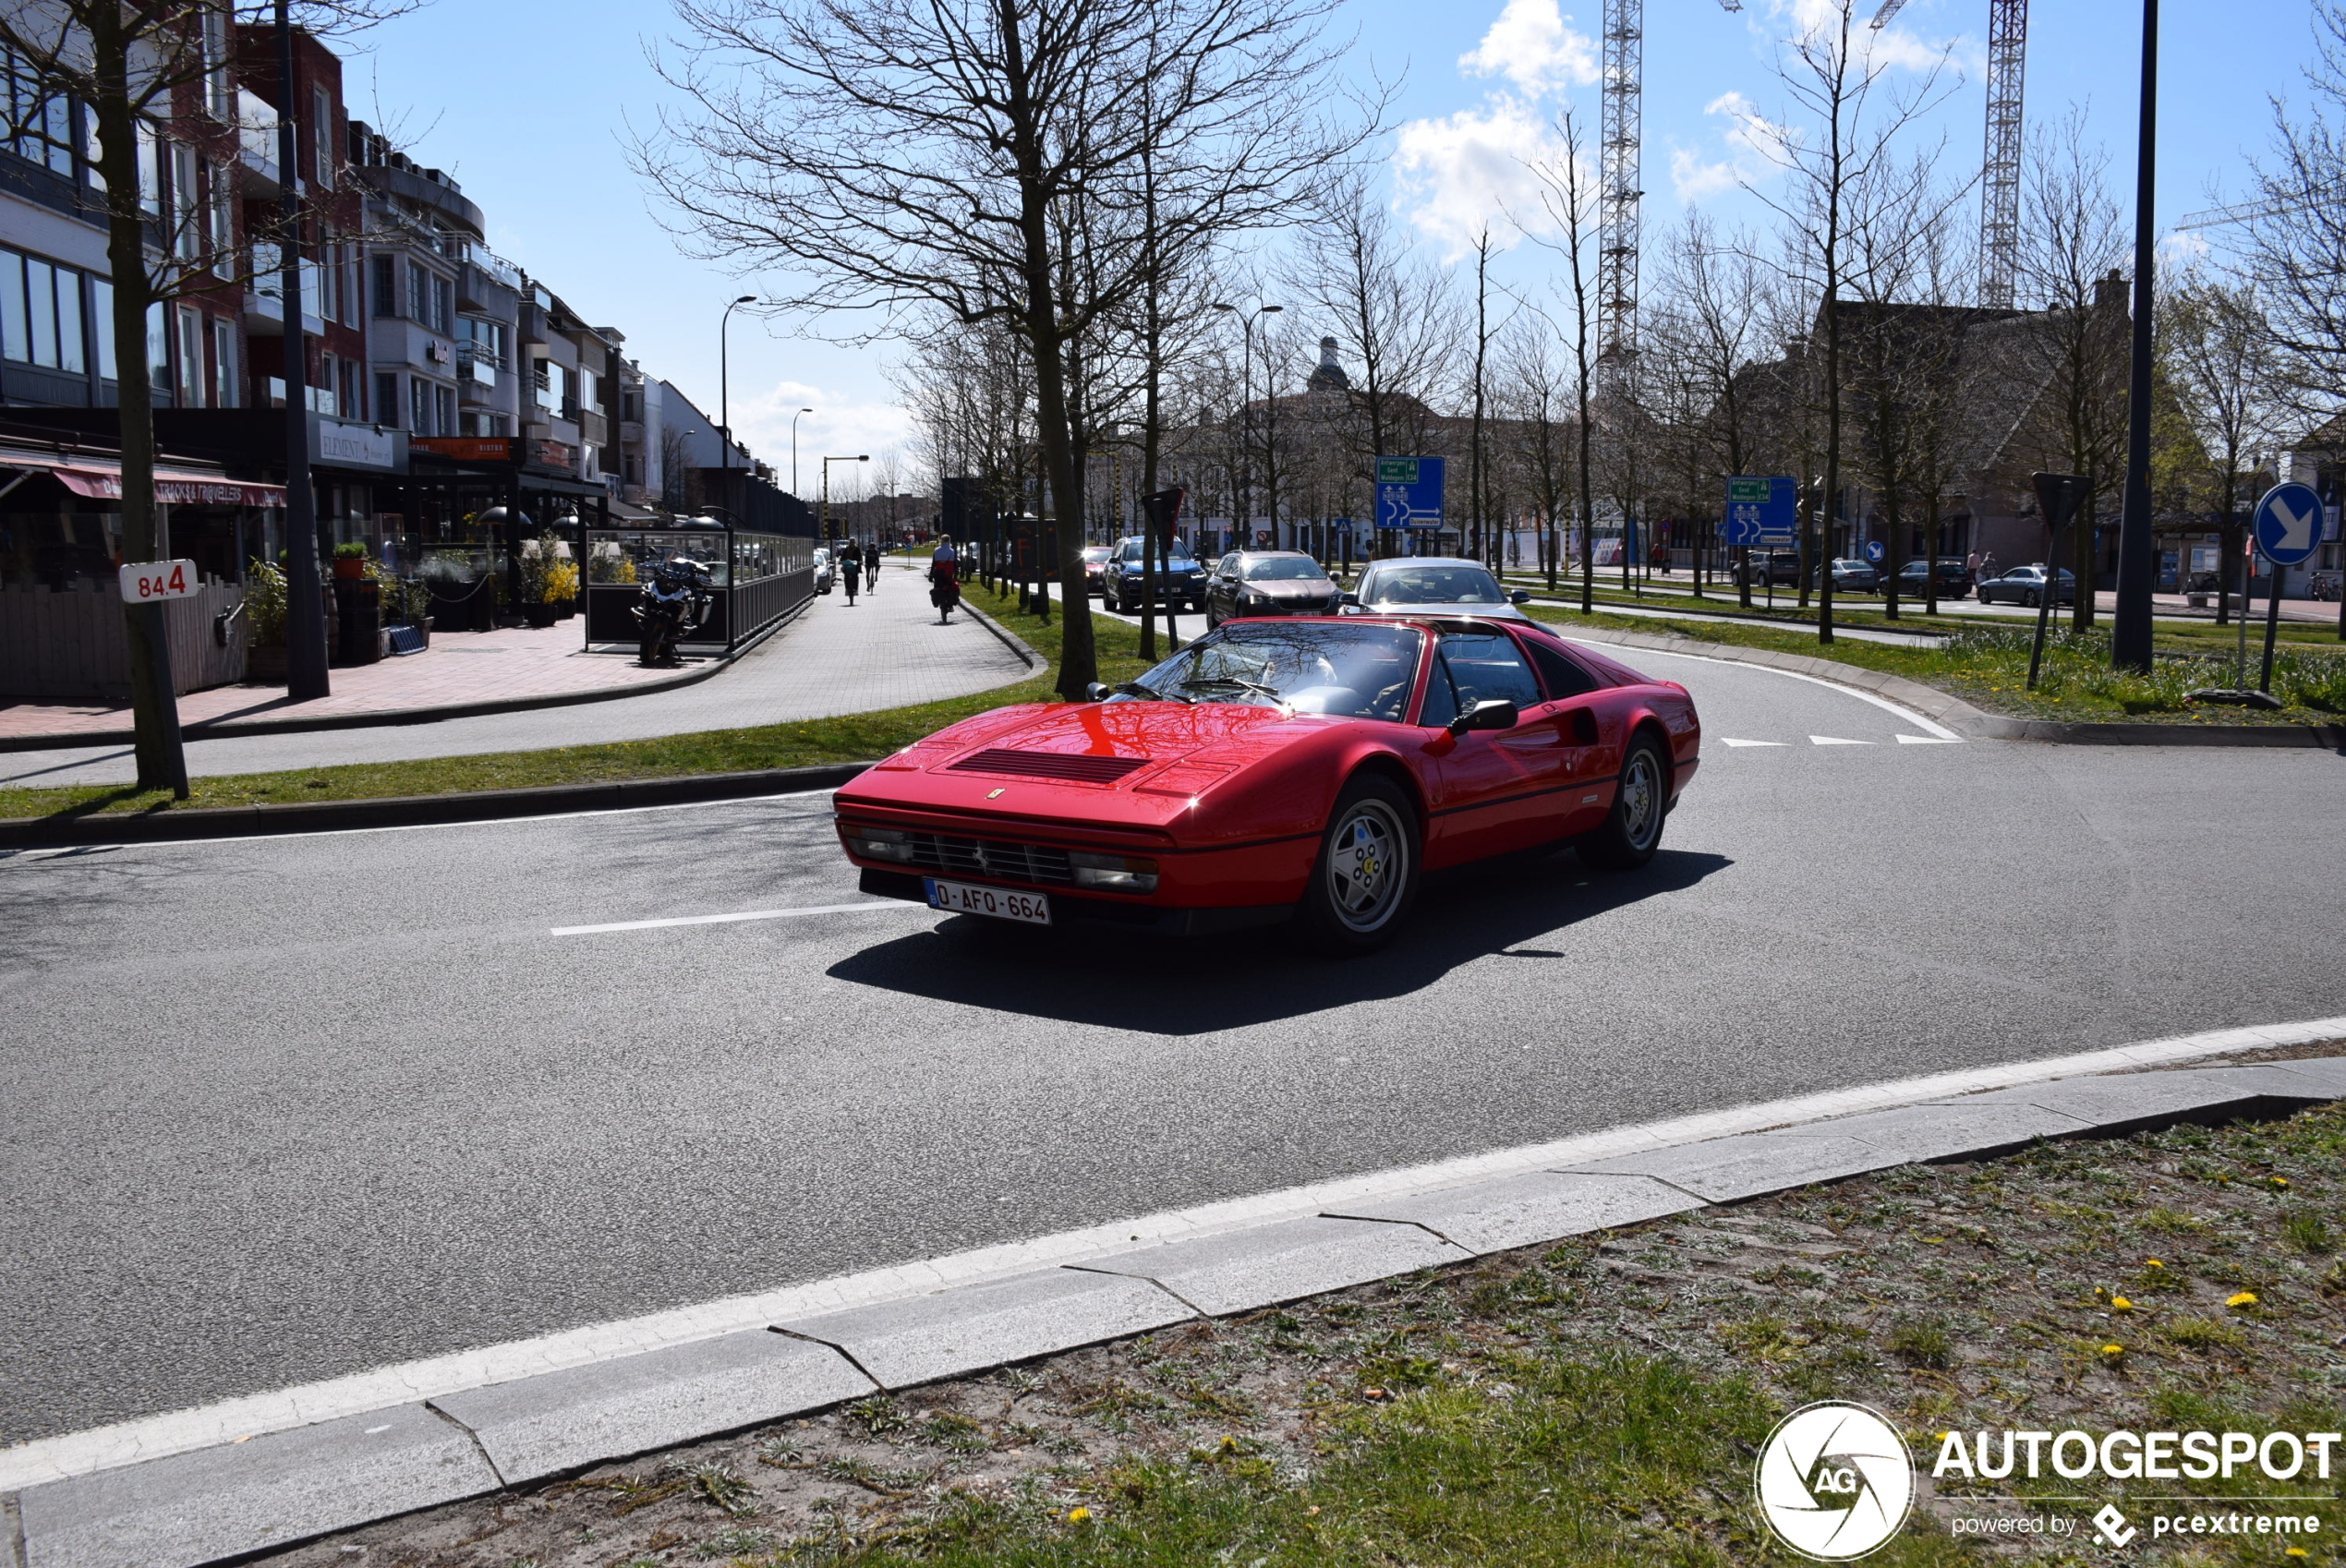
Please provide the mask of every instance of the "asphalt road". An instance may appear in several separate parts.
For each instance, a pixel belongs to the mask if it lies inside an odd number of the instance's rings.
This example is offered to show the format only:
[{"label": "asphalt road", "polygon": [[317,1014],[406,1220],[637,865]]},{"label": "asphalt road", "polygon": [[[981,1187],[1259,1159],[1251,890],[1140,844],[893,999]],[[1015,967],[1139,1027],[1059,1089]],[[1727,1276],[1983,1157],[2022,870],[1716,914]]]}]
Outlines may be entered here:
[{"label": "asphalt road", "polygon": [[1748,667],[1631,654],[1695,690],[1708,721],[1707,761],[1644,874],[1592,875],[1567,855],[1474,874],[1432,890],[1396,948],[1348,965],[1295,957],[1278,932],[1139,951],[945,922],[920,909],[552,936],[553,927],[853,902],[853,874],[830,845],[823,796],[530,822],[14,856],[0,861],[0,1061],[7,1098],[0,1179],[0,1440],[18,1441],[417,1357],[1091,1223],[1747,1101],[2222,1026],[2346,1012],[2338,965],[2346,761],[2322,753],[1900,743],[1923,730],[1846,692]]}]

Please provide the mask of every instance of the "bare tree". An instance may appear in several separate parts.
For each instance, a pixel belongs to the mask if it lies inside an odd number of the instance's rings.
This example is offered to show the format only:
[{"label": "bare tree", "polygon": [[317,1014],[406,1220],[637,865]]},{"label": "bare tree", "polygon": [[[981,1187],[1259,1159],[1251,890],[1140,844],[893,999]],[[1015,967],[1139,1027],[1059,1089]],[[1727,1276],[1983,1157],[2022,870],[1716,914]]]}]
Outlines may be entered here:
[{"label": "bare tree", "polygon": [[2131,253],[2131,233],[2106,185],[2108,153],[2086,137],[2082,113],[2073,109],[2068,118],[2036,134],[2024,190],[2025,223],[2019,275],[2026,297],[2042,313],[2009,337],[2017,354],[2016,372],[2041,391],[2020,429],[2017,451],[2033,455],[2038,466],[2085,476],[2091,489],[2073,525],[2072,568],[2077,583],[2072,626],[2081,630],[2095,624],[2095,525],[2121,498],[2126,441],[2129,337],[2128,292],[2123,266]]},{"label": "bare tree", "polygon": [[2204,454],[2212,508],[2219,521],[2222,576],[2219,581],[2219,621],[2229,614],[2232,571],[2243,557],[2239,504],[2256,466],[2258,453],[2275,440],[2292,409],[2280,389],[2288,384],[2270,321],[2255,283],[2228,282],[2193,267],[2158,290],[2157,349],[2161,380]]},{"label": "bare tree", "polygon": [[1431,432],[1425,393],[1444,381],[1455,347],[1458,318],[1445,274],[1415,257],[1363,173],[1354,169],[1329,182],[1312,210],[1312,221],[1300,236],[1286,281],[1336,327],[1336,335],[1358,360],[1341,432],[1354,461],[1359,513],[1373,518],[1373,458],[1423,452]]},{"label": "bare tree", "polygon": [[[1823,475],[1816,492],[1813,538],[1804,531],[1802,572],[1831,555],[1843,476],[1843,388],[1841,296],[1844,282],[1853,192],[1870,186],[1878,201],[1894,205],[1900,181],[1893,160],[1900,138],[1944,97],[1936,65],[1905,90],[1891,90],[1884,84],[1891,67],[1856,19],[1857,0],[1832,0],[1820,19],[1782,47],[1778,75],[1802,124],[1755,137],[1755,142],[1792,180],[1784,192],[1754,182],[1746,187],[1784,219],[1787,266],[1821,303],[1821,386],[1824,403]],[[1832,573],[1818,573],[1820,643],[1833,640]]]},{"label": "bare tree", "polygon": [[[1685,224],[1666,246],[1651,325],[1663,351],[1692,380],[1695,397],[1701,403],[1700,429],[1720,476],[1750,474],[1759,451],[1763,411],[1756,405],[1750,368],[1776,341],[1772,333],[1773,271],[1759,260],[1749,235],[1721,235],[1699,211],[1689,211]],[[1743,607],[1750,606],[1749,573],[1737,572]]]},{"label": "bare tree", "polygon": [[2346,404],[2346,2],[2314,0],[2315,60],[2303,72],[2313,102],[2295,115],[2279,98],[2272,103],[2274,124],[2270,155],[2256,165],[2257,195],[2247,210],[2245,260],[2307,409],[2320,415]]},{"label": "bare tree", "polygon": [[[1066,378],[1066,346],[1147,290],[1153,247],[1137,243],[1146,213],[1161,252],[1281,219],[1324,168],[1360,143],[1373,120],[1330,89],[1320,30],[1334,0],[679,0],[686,33],[662,69],[687,102],[636,154],[703,252],[744,269],[774,268],[794,280],[776,292],[788,308],[811,318],[863,310],[844,337],[893,331],[908,308],[938,308],[963,321],[1001,320],[1024,343],[1034,380],[1037,452],[1056,514],[1059,581],[1082,584],[1081,490]],[[1058,691],[1077,698],[1097,674],[1088,616],[1078,614],[1064,625]],[[1058,241],[1072,215],[1094,262],[1070,295]]]},{"label": "bare tree", "polygon": [[1590,335],[1594,319],[1586,251],[1593,225],[1598,191],[1595,172],[1587,166],[1582,131],[1574,112],[1567,108],[1556,117],[1554,151],[1530,165],[1552,238],[1534,232],[1534,241],[1565,256],[1567,262],[1566,316],[1569,320],[1575,363],[1576,474],[1578,488],[1580,542],[1580,610],[1593,614],[1593,487],[1591,439]]},{"label": "bare tree", "polygon": [[[91,122],[100,187],[80,196],[103,211],[124,486],[120,504],[125,558],[137,562],[156,560],[162,545],[153,487],[155,451],[147,325],[151,307],[252,278],[253,247],[212,227],[195,190],[175,190],[163,200],[162,171],[147,174],[157,130],[199,103],[225,116],[236,27],[282,18],[312,33],[348,32],[411,8],[404,0],[41,0],[0,7],[0,47],[13,56],[17,92],[10,94],[8,134],[74,156],[69,101],[79,100]],[[159,607],[124,606],[139,788],[186,790]],[[298,247],[306,212],[292,233],[276,238]],[[289,90],[280,112],[289,118],[296,112]]]}]

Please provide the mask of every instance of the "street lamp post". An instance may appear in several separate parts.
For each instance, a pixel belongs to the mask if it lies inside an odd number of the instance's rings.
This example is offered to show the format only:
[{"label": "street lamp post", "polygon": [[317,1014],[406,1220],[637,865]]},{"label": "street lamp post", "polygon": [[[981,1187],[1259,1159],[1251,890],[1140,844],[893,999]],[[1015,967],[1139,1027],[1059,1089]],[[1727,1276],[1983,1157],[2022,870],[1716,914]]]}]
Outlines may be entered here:
[{"label": "street lamp post", "polygon": [[720,488],[724,489],[727,504],[731,505],[733,500],[730,488],[731,456],[732,440],[730,425],[729,346],[730,318],[734,309],[743,305],[756,303],[756,296],[743,296],[727,305],[720,321]]},{"label": "street lamp post", "polygon": [[1234,305],[1216,302],[1212,308],[1217,310],[1240,315],[1242,322],[1242,380],[1241,440],[1245,457],[1242,472],[1246,537],[1236,548],[1250,549],[1253,546],[1251,535],[1252,471],[1251,375],[1252,368],[1252,329],[1256,317],[1283,312],[1283,305],[1259,305],[1252,311],[1243,311]]},{"label": "street lamp post", "polygon": [[[2153,233],[2158,0],[2144,0],[2143,17],[2127,461],[2124,483],[2111,647],[2113,667],[2148,672],[2152,665],[2153,520],[2148,472],[2150,460],[2153,333]],[[2079,594],[2092,593],[2090,581],[2077,584]],[[2078,524],[2090,538],[2090,519]]]},{"label": "street lamp post", "polygon": [[792,426],[792,494],[796,498],[798,483],[798,420],[804,414],[815,411],[810,407],[803,407],[793,415]]},{"label": "street lamp post", "polygon": [[826,544],[829,544],[831,540],[828,519],[828,466],[835,462],[852,462],[865,463],[869,461],[868,453],[850,456],[826,456],[822,460],[821,511],[820,534]]}]

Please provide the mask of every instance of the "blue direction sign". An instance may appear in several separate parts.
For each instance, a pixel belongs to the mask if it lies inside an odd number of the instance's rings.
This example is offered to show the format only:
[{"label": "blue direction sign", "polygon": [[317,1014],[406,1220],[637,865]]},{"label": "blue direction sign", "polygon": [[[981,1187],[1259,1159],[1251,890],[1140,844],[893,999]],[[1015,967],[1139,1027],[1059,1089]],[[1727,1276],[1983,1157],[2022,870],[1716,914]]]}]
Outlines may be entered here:
[{"label": "blue direction sign", "polygon": [[1331,519],[1328,525],[1332,531],[1341,534],[1350,534],[1354,526],[1352,519],[1346,517]]},{"label": "blue direction sign", "polygon": [[1441,457],[1380,457],[1376,459],[1377,525],[1382,528],[1433,530],[1441,527],[1444,499],[1445,459]]},{"label": "blue direction sign", "polygon": [[1879,540],[1868,540],[1864,548],[1865,557],[1869,562],[1879,564],[1884,560],[1886,552],[1884,544]]},{"label": "blue direction sign", "polygon": [[2257,546],[2267,560],[2280,566],[2298,566],[2313,555],[2325,531],[2324,507],[2317,493],[2305,483],[2292,481],[2276,485],[2266,492],[2256,507],[2254,526]]},{"label": "blue direction sign", "polygon": [[1727,477],[1723,541],[1730,547],[1790,546],[1796,541],[1796,510],[1794,481],[1786,476],[1737,476]]}]

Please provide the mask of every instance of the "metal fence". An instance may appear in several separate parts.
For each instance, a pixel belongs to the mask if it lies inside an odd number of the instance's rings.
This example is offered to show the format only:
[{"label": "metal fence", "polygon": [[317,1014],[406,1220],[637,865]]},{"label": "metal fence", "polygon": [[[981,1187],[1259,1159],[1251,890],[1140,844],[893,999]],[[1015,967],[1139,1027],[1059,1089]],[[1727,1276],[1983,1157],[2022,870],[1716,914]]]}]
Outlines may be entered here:
[{"label": "metal fence", "polygon": [[712,606],[706,621],[685,645],[732,650],[774,624],[814,594],[813,539],[743,529],[704,518],[686,525],[592,527],[586,531],[586,644],[633,645],[638,633],[632,612],[644,583],[662,561],[680,555],[707,564],[714,589]]}]

